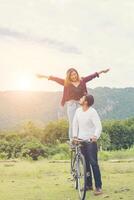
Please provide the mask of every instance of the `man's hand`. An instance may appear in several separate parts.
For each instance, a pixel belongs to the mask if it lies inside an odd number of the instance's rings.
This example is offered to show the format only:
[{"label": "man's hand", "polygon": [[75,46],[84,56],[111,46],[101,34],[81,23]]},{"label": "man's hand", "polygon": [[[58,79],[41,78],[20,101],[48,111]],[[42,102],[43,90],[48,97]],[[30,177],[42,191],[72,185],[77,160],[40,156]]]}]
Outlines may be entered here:
[{"label": "man's hand", "polygon": [[91,142],[97,142],[97,137],[96,136],[92,136],[90,139]]},{"label": "man's hand", "polygon": [[78,140],[77,142],[78,138],[77,137],[73,137],[72,142],[72,144],[78,144]]}]

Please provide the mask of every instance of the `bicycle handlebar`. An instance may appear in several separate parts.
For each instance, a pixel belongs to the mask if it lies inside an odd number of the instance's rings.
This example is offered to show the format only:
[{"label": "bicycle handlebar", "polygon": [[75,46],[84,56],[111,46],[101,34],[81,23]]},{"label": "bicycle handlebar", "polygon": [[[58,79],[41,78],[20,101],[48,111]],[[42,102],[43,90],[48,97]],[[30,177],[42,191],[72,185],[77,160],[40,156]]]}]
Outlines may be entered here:
[{"label": "bicycle handlebar", "polygon": [[92,139],[88,140],[84,140],[77,138],[79,139],[75,138],[72,140],[75,141],[79,143],[88,143],[92,142]]}]

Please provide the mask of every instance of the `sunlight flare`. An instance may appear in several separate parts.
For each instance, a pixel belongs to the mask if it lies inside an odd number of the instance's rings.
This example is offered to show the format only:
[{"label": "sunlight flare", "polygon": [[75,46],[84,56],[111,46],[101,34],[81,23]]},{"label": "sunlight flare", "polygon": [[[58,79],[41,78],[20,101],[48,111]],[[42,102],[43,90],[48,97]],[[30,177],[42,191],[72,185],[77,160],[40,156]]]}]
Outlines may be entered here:
[{"label": "sunlight flare", "polygon": [[18,84],[17,88],[18,86],[18,90],[25,90],[23,91],[27,90],[31,90],[32,88],[32,80],[28,77],[21,77],[18,81],[17,86]]}]

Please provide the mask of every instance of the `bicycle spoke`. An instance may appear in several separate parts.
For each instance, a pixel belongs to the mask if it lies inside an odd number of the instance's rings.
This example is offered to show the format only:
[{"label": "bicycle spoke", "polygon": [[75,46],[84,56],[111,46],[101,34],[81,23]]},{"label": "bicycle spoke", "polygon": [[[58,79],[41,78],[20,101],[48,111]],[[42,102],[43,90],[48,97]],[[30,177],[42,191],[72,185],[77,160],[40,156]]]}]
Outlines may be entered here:
[{"label": "bicycle spoke", "polygon": [[76,167],[76,162],[77,164],[76,160],[76,156],[74,152],[71,152],[71,173],[73,177],[74,183],[75,190],[76,189],[78,189],[78,181]]},{"label": "bicycle spoke", "polygon": [[78,185],[79,195],[81,200],[84,200],[86,191],[86,175],[85,164],[83,156],[81,155],[78,162]]},{"label": "bicycle spoke", "polygon": [[76,145],[75,149],[76,150],[71,152],[71,174],[73,177],[75,188],[76,189],[78,189],[78,193],[79,193],[80,200],[85,200],[86,192],[86,185],[87,181],[86,170],[86,166],[85,159],[81,152],[80,147],[79,145]]}]

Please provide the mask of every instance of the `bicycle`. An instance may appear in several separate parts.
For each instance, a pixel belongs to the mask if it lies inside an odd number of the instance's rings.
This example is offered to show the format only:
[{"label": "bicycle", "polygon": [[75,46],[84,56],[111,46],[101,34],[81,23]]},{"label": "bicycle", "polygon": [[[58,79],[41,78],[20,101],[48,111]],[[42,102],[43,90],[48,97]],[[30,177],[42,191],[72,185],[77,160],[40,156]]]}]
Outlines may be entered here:
[{"label": "bicycle", "polygon": [[72,174],[75,185],[75,189],[78,190],[80,200],[85,200],[86,194],[87,179],[87,175],[86,164],[85,159],[82,153],[81,152],[81,147],[84,143],[88,143],[90,142],[86,140],[74,139],[75,143],[72,149],[71,154],[71,174]]}]

